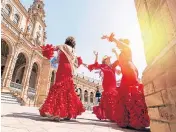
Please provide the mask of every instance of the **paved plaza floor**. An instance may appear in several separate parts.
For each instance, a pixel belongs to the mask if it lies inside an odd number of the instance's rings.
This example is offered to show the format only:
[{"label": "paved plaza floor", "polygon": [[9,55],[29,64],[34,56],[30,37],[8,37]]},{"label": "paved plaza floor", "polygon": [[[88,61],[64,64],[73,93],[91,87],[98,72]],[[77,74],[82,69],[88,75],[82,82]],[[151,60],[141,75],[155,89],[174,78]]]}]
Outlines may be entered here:
[{"label": "paved plaza floor", "polygon": [[31,107],[21,106],[17,104],[6,104],[2,103],[1,106],[1,131],[4,132],[136,132],[138,131],[128,129],[124,129],[120,128],[114,123],[102,121],[99,121],[95,116],[95,115],[88,111],[84,113],[75,120],[56,122],[55,122],[39,116],[38,109],[39,108]]}]

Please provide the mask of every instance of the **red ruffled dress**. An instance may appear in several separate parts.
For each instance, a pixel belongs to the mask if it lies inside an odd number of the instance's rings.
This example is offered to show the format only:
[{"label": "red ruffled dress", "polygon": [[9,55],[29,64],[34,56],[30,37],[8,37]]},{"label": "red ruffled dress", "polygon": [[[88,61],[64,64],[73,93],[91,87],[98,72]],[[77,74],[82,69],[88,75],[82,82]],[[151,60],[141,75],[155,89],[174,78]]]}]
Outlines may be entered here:
[{"label": "red ruffled dress", "polygon": [[93,108],[93,112],[97,117],[97,118],[101,120],[106,119],[108,119],[112,121],[116,121],[117,115],[116,109],[117,99],[118,93],[116,89],[116,84],[115,69],[116,65],[117,67],[117,62],[114,63],[111,67],[105,64],[98,64],[98,62],[95,62],[97,63],[88,66],[88,69],[91,71],[95,69],[100,69],[102,71],[104,75],[102,84],[104,92],[103,90],[101,98],[99,105],[100,106],[94,106]]},{"label": "red ruffled dress", "polygon": [[[74,88],[73,77],[72,73],[71,66],[65,54],[61,51],[60,50],[59,59],[59,64],[58,69],[56,75],[56,79],[55,84],[51,87],[48,95],[44,103],[41,107],[39,111],[41,116],[47,116],[49,115],[54,117],[65,118],[75,118],[83,112],[85,111],[85,110],[79,98],[78,98]],[[52,48],[51,47],[49,51],[48,49],[48,54],[45,49],[45,54],[42,54],[49,59],[52,55],[53,51],[50,51],[54,49]],[[78,58],[78,60],[79,66],[82,62],[80,58]]]},{"label": "red ruffled dress", "polygon": [[132,61],[132,56],[131,49],[129,48],[125,48],[121,53],[119,56],[119,66],[121,67],[122,77],[121,82],[119,90],[118,88],[119,95],[117,99],[119,102],[117,106],[118,108],[117,113],[118,111],[117,120],[117,124],[122,127],[128,127],[126,126],[132,127],[137,129],[140,128],[148,127],[150,123],[150,122],[144,96],[143,85],[139,83],[138,78],[138,71]]}]

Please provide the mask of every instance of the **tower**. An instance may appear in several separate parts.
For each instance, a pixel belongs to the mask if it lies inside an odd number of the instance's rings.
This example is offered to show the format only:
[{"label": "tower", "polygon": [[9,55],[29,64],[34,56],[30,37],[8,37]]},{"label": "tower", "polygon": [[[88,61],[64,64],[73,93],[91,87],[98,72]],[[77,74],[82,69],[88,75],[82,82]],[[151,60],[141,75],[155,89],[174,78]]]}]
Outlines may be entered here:
[{"label": "tower", "polygon": [[32,41],[35,46],[39,46],[44,44],[46,39],[46,34],[45,30],[46,30],[45,17],[44,4],[43,0],[34,0],[33,4],[32,4],[28,10],[28,15],[26,30],[26,34]]}]

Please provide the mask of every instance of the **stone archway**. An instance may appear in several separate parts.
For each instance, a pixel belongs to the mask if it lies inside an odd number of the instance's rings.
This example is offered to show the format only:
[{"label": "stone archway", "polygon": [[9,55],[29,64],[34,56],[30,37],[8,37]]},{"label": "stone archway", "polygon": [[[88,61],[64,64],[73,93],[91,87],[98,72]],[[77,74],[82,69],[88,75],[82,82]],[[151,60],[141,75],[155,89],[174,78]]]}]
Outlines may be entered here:
[{"label": "stone archway", "polygon": [[38,72],[38,67],[37,63],[34,63],[32,67],[32,68],[29,81],[29,87],[34,88],[35,88],[37,80]]},{"label": "stone archway", "polygon": [[38,78],[39,74],[38,76],[39,70],[39,68],[37,63],[35,62],[32,67],[31,74],[30,72],[29,86],[27,93],[28,97],[30,100],[34,100],[36,93],[36,87],[38,83]]},{"label": "stone archway", "polygon": [[90,103],[93,103],[94,102],[93,97],[94,99],[94,95],[92,91],[90,94]]},{"label": "stone archway", "polygon": [[88,91],[86,89],[84,92],[84,102],[88,102]]},{"label": "stone archway", "polygon": [[79,96],[80,100],[82,100],[82,89],[80,88],[77,89],[77,93]]},{"label": "stone archway", "polygon": [[4,71],[4,70],[6,66],[7,59],[9,54],[9,47],[7,43],[5,43],[7,42],[2,39],[1,40],[1,78],[2,78]]},{"label": "stone archway", "polygon": [[17,89],[21,91],[23,86],[22,83],[24,76],[24,72],[26,68],[27,60],[24,54],[23,53],[19,53],[17,59],[14,70],[13,69],[12,80],[10,86],[13,88]]},{"label": "stone archway", "polygon": [[18,79],[19,81],[18,80],[19,84],[22,84],[23,76],[26,64],[26,58],[24,54],[22,53],[20,53],[17,58],[18,58],[16,62],[12,77],[12,82],[16,82]]},{"label": "stone archway", "polygon": [[12,62],[14,55],[14,44],[12,40],[7,36],[2,33],[1,46],[1,90],[6,89],[7,91],[10,85],[12,72],[11,73]]}]

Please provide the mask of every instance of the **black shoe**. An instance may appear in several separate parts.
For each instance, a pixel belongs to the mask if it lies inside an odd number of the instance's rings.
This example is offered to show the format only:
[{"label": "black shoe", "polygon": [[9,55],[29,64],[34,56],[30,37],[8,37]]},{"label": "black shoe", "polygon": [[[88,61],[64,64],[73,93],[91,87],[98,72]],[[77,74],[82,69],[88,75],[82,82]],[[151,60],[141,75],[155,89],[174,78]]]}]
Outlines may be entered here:
[{"label": "black shoe", "polygon": [[72,118],[64,118],[64,120],[70,120]]}]

